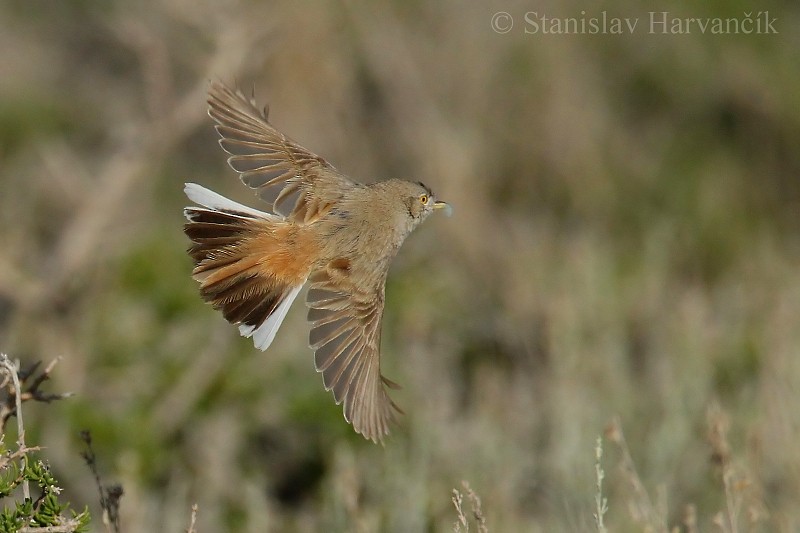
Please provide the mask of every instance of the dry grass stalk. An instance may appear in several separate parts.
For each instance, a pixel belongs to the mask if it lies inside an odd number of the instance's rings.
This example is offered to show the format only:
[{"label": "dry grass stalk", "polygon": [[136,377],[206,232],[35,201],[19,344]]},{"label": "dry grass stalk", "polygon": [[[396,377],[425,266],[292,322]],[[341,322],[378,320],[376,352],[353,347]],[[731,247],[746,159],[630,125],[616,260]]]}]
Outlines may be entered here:
[{"label": "dry grass stalk", "polygon": [[617,445],[622,455],[620,466],[633,491],[633,497],[629,503],[629,510],[633,519],[644,526],[646,531],[668,533],[669,529],[666,520],[666,509],[665,497],[661,499],[661,505],[656,508],[637,471],[626,440],[624,436],[619,418],[615,417],[606,430],[606,438]]},{"label": "dry grass stalk", "polygon": [[717,513],[713,518],[713,522],[723,533],[737,533],[741,530],[740,519],[743,507],[747,506],[748,530],[752,530],[756,524],[767,517],[766,507],[759,497],[755,481],[745,472],[735,466],[728,437],[730,426],[730,420],[728,416],[717,404],[709,407],[707,414],[708,433],[707,439],[711,449],[711,457],[712,463],[718,466],[720,470],[722,487],[725,495],[725,508]]},{"label": "dry grass stalk", "polygon": [[[478,533],[488,533],[488,529],[485,518],[482,511],[482,506],[480,498],[471,488],[467,481],[462,481],[462,486],[470,503],[472,517],[476,525]],[[454,533],[465,533],[469,532],[469,521],[464,511],[463,500],[463,494],[454,488],[452,500],[457,512],[457,519],[453,526]]]},{"label": "dry grass stalk", "polygon": [[697,510],[695,504],[687,504],[684,509],[683,520],[683,524],[685,528],[686,533],[698,533],[697,514]]},{"label": "dry grass stalk", "polygon": [[599,533],[605,533],[607,530],[604,523],[604,515],[608,512],[607,498],[603,497],[602,488],[602,483],[605,476],[605,472],[602,468],[602,438],[598,436],[595,449],[595,454],[596,460],[595,465],[596,483],[595,506],[595,511],[594,516],[597,529]]},{"label": "dry grass stalk", "polygon": [[198,509],[198,504],[196,503],[192,505],[191,512],[190,523],[189,527],[186,531],[186,533],[197,533],[196,524],[197,515]]}]

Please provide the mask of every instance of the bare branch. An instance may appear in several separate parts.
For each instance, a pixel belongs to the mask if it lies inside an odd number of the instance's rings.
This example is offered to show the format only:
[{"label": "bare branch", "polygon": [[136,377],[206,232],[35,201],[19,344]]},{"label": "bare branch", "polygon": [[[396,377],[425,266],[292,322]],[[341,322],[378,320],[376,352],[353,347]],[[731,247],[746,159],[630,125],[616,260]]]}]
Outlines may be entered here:
[{"label": "bare branch", "polygon": [[52,526],[25,526],[19,529],[17,533],[72,533],[78,529],[81,525],[80,521],[76,519],[68,519],[63,524]]},{"label": "bare branch", "polygon": [[[21,389],[18,373],[18,366],[11,362],[6,353],[0,353],[0,365],[11,379],[13,384],[14,390],[15,407],[17,416],[17,428],[18,432],[17,441],[18,446],[21,450],[25,448],[24,435],[24,427],[21,408],[22,402],[20,391]],[[23,496],[26,500],[31,500],[29,483],[24,478],[22,482]],[[3,430],[5,426],[5,421],[3,421]]]},{"label": "bare branch", "polygon": [[[4,378],[0,387],[8,389],[8,394],[0,406],[0,431],[4,432],[8,420],[19,411],[19,404],[31,400],[46,403],[71,397],[74,393],[47,393],[39,390],[43,383],[49,380],[52,371],[61,358],[57,357],[41,373],[36,374],[41,364],[40,360],[24,370],[4,373]],[[16,394],[18,390],[22,390],[20,394]]]}]

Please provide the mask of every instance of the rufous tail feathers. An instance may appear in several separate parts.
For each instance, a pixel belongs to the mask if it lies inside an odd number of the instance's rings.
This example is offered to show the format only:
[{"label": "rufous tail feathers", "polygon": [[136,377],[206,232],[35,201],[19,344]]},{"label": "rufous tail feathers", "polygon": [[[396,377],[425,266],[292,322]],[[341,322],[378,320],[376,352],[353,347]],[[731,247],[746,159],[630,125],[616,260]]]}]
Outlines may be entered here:
[{"label": "rufous tail feathers", "polygon": [[252,338],[257,349],[266,350],[271,343],[288,310],[308,277],[313,259],[298,248],[297,227],[277,216],[239,204],[198,185],[189,183],[184,189],[189,199],[204,207],[187,207],[184,211],[187,221],[183,230],[193,243],[188,252],[196,263],[192,275],[200,284],[200,295],[216,309],[221,310],[226,320],[238,326],[241,335]]}]

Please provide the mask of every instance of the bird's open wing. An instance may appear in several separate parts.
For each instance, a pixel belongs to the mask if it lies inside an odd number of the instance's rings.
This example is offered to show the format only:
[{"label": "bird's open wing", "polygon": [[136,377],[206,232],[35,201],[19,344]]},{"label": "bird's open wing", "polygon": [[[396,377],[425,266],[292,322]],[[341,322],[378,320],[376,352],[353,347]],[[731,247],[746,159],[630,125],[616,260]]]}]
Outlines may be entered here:
[{"label": "bird's open wing", "polygon": [[391,399],[386,390],[386,386],[397,388],[396,384],[381,376],[379,356],[381,322],[384,304],[383,279],[376,290],[362,291],[350,284],[347,277],[336,275],[337,265],[313,273],[309,279],[310,285],[307,302],[309,308],[308,319],[311,326],[309,341],[311,347],[315,352],[315,362],[317,370],[322,373],[326,390],[332,391],[337,404],[344,403],[344,418],[353,425],[355,431],[376,442],[380,441],[389,433],[389,426],[396,416],[395,411],[402,412]]},{"label": "bird's open wing", "polygon": [[259,109],[253,100],[247,98],[239,90],[235,91],[219,83],[212,82],[208,95],[209,114],[217,123],[216,129],[220,136],[220,145],[230,155],[228,162],[246,185],[256,190],[258,195],[273,207],[273,211],[299,224],[310,224],[326,213],[345,191],[356,186],[353,182],[338,172],[326,161],[287,137],[272,126],[268,121],[268,108]]}]

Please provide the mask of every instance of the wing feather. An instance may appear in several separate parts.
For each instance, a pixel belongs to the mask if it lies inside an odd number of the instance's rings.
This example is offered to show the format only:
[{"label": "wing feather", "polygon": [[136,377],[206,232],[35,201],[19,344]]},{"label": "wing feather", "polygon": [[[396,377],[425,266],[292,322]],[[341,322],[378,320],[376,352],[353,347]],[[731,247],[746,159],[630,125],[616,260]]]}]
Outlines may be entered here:
[{"label": "wing feather", "polygon": [[220,146],[230,155],[228,162],[247,186],[254,189],[261,198],[272,205],[273,212],[301,225],[313,223],[330,210],[343,193],[357,185],[334,169],[328,162],[276,130],[269,122],[266,108],[261,110],[238,90],[233,90],[219,83],[211,83],[208,100],[209,114],[217,124],[215,128],[220,136]]},{"label": "wing feather", "polygon": [[308,321],[311,327],[309,343],[315,354],[315,364],[318,371],[322,373],[326,390],[332,391],[336,404],[343,404],[344,418],[353,425],[354,429],[368,439],[379,442],[388,434],[391,422],[396,420],[396,413],[401,412],[390,398],[386,389],[387,383],[393,383],[382,376],[380,370],[380,331],[384,302],[383,279],[376,287],[359,288],[345,277],[328,275],[324,269],[311,274],[307,303],[309,308]]}]

